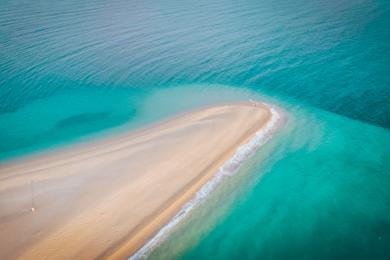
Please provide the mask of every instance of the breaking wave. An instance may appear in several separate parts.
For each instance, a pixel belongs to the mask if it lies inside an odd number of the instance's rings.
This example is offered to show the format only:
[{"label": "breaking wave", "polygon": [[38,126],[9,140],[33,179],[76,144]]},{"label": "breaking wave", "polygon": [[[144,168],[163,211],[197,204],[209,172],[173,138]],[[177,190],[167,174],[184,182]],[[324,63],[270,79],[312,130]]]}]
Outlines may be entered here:
[{"label": "breaking wave", "polygon": [[268,104],[262,103],[269,107],[271,112],[271,119],[267,122],[265,126],[260,129],[250,141],[240,146],[236,151],[232,157],[223,164],[210,180],[205,183],[196,193],[192,199],[183,205],[179,212],[172,218],[170,222],[160,229],[158,233],[147,242],[134,254],[128,259],[132,260],[136,260],[144,258],[165,239],[176,225],[180,222],[198,205],[207,197],[226,176],[232,176],[243,162],[251,156],[258,148],[264,144],[271,138],[273,133],[276,129],[281,118],[281,115],[277,109]]}]

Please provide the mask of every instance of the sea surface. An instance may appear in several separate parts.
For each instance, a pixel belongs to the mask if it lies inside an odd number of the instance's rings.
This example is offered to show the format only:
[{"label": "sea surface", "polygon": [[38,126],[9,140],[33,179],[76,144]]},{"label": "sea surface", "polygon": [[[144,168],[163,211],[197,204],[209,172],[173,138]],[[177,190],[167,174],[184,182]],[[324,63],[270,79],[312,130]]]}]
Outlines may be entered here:
[{"label": "sea surface", "polygon": [[158,0],[88,0],[36,0],[0,0],[0,161],[6,161],[118,132],[132,130],[193,108],[230,101],[256,99],[275,104],[285,109],[289,116],[286,126],[233,175],[229,177],[200,205],[148,256],[152,259],[390,259],[390,2],[386,0],[272,0],[216,1]]}]

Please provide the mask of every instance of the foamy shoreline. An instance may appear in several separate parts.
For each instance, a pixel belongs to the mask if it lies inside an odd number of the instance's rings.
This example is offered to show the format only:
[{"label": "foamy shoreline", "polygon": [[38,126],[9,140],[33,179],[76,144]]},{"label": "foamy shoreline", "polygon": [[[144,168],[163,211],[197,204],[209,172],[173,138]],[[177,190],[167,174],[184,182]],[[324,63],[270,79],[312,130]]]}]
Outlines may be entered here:
[{"label": "foamy shoreline", "polygon": [[277,111],[268,105],[253,102],[220,105],[186,113],[142,130],[72,147],[26,160],[16,161],[0,166],[0,238],[3,242],[0,246],[0,259],[25,259],[104,258],[121,259],[133,256],[137,258],[152,250],[187,213],[208,195],[224,177],[233,173],[241,163],[270,138],[278,123]]},{"label": "foamy shoreline", "polygon": [[188,216],[190,212],[206,199],[209,194],[214,190],[223,179],[224,177],[233,175],[241,165],[263,145],[269,141],[272,137],[272,135],[283,122],[281,122],[283,116],[281,111],[270,105],[262,102],[261,104],[270,108],[271,113],[271,117],[265,126],[261,127],[259,131],[257,131],[254,137],[246,143],[238,147],[234,155],[223,164],[209,181],[204,184],[196,193],[192,199],[184,204],[178,213],[154,236],[130,257],[129,260],[136,260],[145,258],[160,244],[168,237],[173,228]]}]

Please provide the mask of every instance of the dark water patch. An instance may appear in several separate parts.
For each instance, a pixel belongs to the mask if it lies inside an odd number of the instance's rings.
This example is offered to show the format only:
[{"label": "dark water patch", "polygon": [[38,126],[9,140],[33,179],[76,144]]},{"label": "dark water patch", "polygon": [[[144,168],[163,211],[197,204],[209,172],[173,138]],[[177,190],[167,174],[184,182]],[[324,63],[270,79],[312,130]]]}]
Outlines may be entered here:
[{"label": "dark water patch", "polygon": [[110,112],[98,112],[94,113],[85,113],[72,116],[71,116],[60,121],[55,125],[55,128],[72,127],[76,127],[81,125],[82,124],[86,124],[95,123],[96,125],[96,121],[104,121],[110,116]]}]

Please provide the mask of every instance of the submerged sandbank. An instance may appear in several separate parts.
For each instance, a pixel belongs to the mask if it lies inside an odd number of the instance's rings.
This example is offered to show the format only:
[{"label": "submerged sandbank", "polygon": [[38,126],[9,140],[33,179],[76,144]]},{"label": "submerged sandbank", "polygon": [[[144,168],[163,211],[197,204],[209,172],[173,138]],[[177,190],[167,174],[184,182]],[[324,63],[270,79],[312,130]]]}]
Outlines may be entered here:
[{"label": "submerged sandbank", "polygon": [[125,258],[131,256],[169,222],[181,208],[218,170],[228,160],[232,157],[240,146],[255,138],[257,133],[272,120],[272,110],[268,106],[251,103],[242,103],[208,108],[188,113],[137,132],[123,134],[86,144],[76,146],[25,160],[20,160],[0,166],[0,259],[22,258],[27,259],[51,258],[49,259],[110,257],[117,258]]}]

